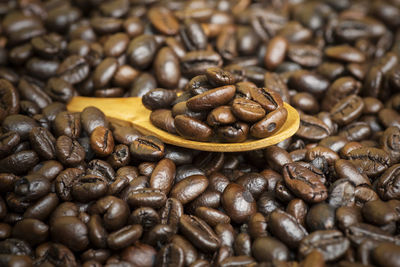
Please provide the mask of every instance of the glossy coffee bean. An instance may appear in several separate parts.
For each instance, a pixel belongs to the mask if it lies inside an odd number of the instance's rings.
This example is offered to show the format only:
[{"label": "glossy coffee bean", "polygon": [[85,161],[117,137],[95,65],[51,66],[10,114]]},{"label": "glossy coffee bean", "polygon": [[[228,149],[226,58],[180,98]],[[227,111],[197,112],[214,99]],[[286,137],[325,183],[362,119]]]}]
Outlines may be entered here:
[{"label": "glossy coffee bean", "polygon": [[205,191],[209,183],[206,177],[201,175],[194,175],[186,178],[179,182],[180,183],[175,184],[171,191],[170,196],[177,199],[178,200],[184,205],[188,203],[196,198]]},{"label": "glossy coffee bean", "polygon": [[138,158],[140,159],[154,161],[159,159],[163,157],[165,148],[164,144],[157,138],[152,136],[147,136],[149,137],[142,137],[138,138],[131,143],[130,146],[130,152],[133,158]]},{"label": "glossy coffee bean", "polygon": [[205,123],[197,119],[184,115],[178,115],[177,117],[176,115],[174,122],[176,130],[178,134],[187,139],[189,139],[199,141],[207,141],[212,137],[213,133],[212,129]]},{"label": "glossy coffee bean", "polygon": [[190,240],[196,247],[204,251],[214,251],[218,249],[220,242],[218,238],[210,226],[207,225],[204,221],[200,219],[195,216],[183,215],[180,220],[179,224],[179,228],[182,232],[184,236]]},{"label": "glossy coffee bean", "polygon": [[69,248],[74,251],[81,251],[85,249],[89,243],[88,236],[88,231],[86,225],[82,222],[76,217],[67,216],[57,218],[52,222],[50,230],[52,238],[58,242],[65,245]]},{"label": "glossy coffee bean", "polygon": [[287,110],[283,107],[281,107],[269,113],[262,119],[256,123],[252,125],[250,129],[250,133],[253,137],[258,138],[263,138],[271,136],[279,130],[285,122],[287,118]]},{"label": "glossy coffee bean", "polygon": [[242,186],[237,184],[232,183],[227,186],[223,192],[221,201],[224,208],[233,221],[238,223],[246,221],[248,217],[256,212],[256,204],[254,199],[250,192]]},{"label": "glossy coffee bean", "polygon": [[111,130],[108,129],[102,126],[99,126],[95,128],[91,134],[90,139],[90,145],[94,152],[100,156],[107,156],[111,154],[114,148],[114,139]]}]

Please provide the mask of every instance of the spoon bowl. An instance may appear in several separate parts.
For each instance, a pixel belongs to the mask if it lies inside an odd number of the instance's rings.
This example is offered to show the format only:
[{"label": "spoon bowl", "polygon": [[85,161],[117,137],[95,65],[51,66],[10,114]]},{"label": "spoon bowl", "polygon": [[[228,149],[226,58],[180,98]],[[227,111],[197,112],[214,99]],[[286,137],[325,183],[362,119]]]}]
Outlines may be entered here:
[{"label": "spoon bowl", "polygon": [[282,127],[273,135],[267,138],[250,140],[240,143],[221,143],[203,142],[188,140],[176,135],[169,133],[154,126],[150,121],[150,113],[152,112],[143,106],[141,98],[137,97],[119,98],[96,98],[76,96],[67,104],[67,109],[72,112],[80,112],[85,108],[91,106],[99,108],[107,117],[128,122],[144,135],[152,135],[157,137],[164,142],[170,144],[177,146],[204,151],[219,152],[237,152],[261,149],[278,143],[290,137],[295,134],[299,127],[300,121],[299,114],[293,107],[284,102],[284,107],[287,109],[288,115],[286,120]]}]

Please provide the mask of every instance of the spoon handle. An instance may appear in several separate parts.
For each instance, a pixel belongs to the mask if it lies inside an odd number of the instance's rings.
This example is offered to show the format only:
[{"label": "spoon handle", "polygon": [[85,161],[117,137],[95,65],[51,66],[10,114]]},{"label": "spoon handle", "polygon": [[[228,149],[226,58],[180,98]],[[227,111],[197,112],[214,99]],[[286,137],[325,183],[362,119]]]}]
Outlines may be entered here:
[{"label": "spoon handle", "polygon": [[137,124],[148,119],[151,111],[147,109],[142,105],[141,98],[137,97],[119,98],[97,98],[76,96],[68,103],[67,107],[69,111],[76,112],[81,112],[85,107],[93,106],[99,108],[108,117],[124,121],[128,121],[134,124]]}]

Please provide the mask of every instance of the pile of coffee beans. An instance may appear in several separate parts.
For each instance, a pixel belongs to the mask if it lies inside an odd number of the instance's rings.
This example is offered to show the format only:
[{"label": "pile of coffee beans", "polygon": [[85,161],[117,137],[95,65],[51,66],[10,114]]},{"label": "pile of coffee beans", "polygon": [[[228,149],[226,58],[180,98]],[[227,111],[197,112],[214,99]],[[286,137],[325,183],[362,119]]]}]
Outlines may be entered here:
[{"label": "pile of coffee beans", "polygon": [[[262,1],[240,0],[8,0],[0,3],[0,266],[81,266],[85,267],[210,266],[292,267],[325,266],[355,267],[362,266],[400,266],[400,3],[396,0],[280,0]],[[253,97],[236,97],[247,89],[265,92],[294,106],[300,113],[300,128],[293,137],[265,149],[239,153],[214,153],[191,150],[165,144],[153,136],[144,136],[129,125],[106,118],[101,110],[90,107],[79,113],[68,112],[65,105],[75,95],[99,97],[145,96],[144,102],[154,109],[152,121],[171,132],[173,109],[190,121],[200,112],[186,106],[189,101],[196,107],[210,103],[194,100],[217,90],[219,113],[207,108],[211,123],[224,123],[227,106],[261,103]],[[231,113],[242,123],[246,109],[238,109]],[[217,132],[233,124],[216,125]],[[170,113],[164,112],[156,116],[157,110],[171,108]],[[186,134],[175,121],[175,131]],[[231,136],[229,132],[223,141],[234,141]]]},{"label": "pile of coffee beans", "polygon": [[[220,68],[214,67],[206,69],[205,74],[196,76],[190,80],[185,89],[185,93],[178,98],[174,91],[159,88],[151,90],[143,96],[142,103],[151,110],[150,121],[157,127],[170,133],[177,134],[185,138],[200,141],[242,142],[248,139],[249,134],[254,138],[263,138],[271,136],[280,129],[285,122],[288,114],[279,93],[266,88],[259,88],[253,83],[248,81],[235,83],[236,79],[233,74]],[[239,76],[238,79],[244,78]]]}]

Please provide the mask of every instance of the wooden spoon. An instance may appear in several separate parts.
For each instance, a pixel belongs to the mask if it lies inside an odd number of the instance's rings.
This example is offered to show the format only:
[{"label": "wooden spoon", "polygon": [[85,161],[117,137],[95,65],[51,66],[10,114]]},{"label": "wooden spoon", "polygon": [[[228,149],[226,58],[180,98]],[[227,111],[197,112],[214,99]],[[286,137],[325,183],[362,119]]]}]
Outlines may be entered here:
[{"label": "wooden spoon", "polygon": [[141,98],[137,97],[121,98],[102,98],[80,97],[73,97],[67,106],[67,109],[72,112],[81,112],[85,107],[93,106],[102,110],[107,117],[129,122],[139,131],[145,135],[152,135],[157,137],[164,142],[170,144],[182,147],[205,151],[224,152],[236,152],[254,150],[264,148],[276,144],[285,139],[290,137],[295,134],[299,127],[300,118],[298,113],[293,107],[286,103],[284,105],[288,112],[287,120],[278,132],[271,136],[263,139],[251,140],[240,143],[222,143],[200,142],[185,139],[177,135],[171,134],[154,126],[149,120],[151,111],[145,108],[142,104]]}]

